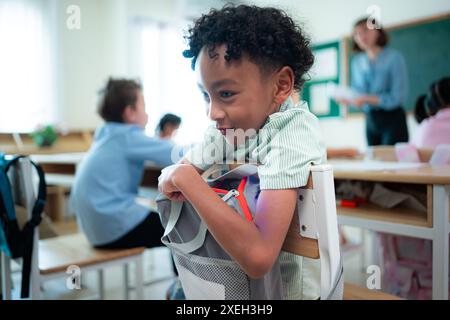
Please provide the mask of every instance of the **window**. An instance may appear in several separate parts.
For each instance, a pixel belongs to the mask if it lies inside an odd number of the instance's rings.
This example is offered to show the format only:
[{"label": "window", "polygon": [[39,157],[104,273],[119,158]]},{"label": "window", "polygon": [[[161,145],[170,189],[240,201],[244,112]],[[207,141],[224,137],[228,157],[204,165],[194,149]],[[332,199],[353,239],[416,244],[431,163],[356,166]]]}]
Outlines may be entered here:
[{"label": "window", "polygon": [[0,3],[0,88],[1,92],[0,103],[0,132],[27,132],[32,131],[39,125],[44,125],[54,122],[55,112],[51,86],[52,82],[50,39],[48,25],[44,16],[46,1],[5,0]]},{"label": "window", "polygon": [[195,75],[191,67],[191,61],[183,57],[182,53],[186,46],[181,28],[155,23],[146,23],[141,26],[142,68],[142,78],[147,112],[149,116],[148,133],[153,134],[160,118],[166,113],[174,113],[182,118],[182,124],[175,139],[176,142],[183,145],[202,140],[203,134],[210,123],[207,117],[205,103],[197,86]]}]

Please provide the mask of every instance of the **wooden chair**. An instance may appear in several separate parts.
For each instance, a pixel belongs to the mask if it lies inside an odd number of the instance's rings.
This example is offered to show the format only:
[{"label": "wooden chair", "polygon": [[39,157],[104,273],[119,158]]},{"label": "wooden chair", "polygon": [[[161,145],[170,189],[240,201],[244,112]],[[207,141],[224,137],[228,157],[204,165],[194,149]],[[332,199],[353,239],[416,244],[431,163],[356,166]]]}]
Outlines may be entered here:
[{"label": "wooden chair", "polygon": [[[336,209],[333,174],[332,167],[328,165],[311,166],[311,174],[307,184],[299,193],[298,211],[299,215],[294,216],[283,246],[282,250],[313,259],[320,259],[321,269],[321,299],[328,298],[350,300],[401,300],[401,298],[376,290],[372,290],[343,282],[343,274],[342,261],[339,245],[339,238]],[[335,287],[335,293],[331,292]]]},{"label": "wooden chair", "polygon": [[[99,288],[100,298],[104,298],[103,282],[103,270],[107,267],[115,265],[124,265],[125,297],[128,298],[130,287],[128,283],[128,264],[133,261],[136,265],[135,272],[136,285],[135,287],[137,299],[143,299],[143,257],[144,247],[128,249],[102,250],[93,248],[82,234],[57,237],[39,241],[37,228],[34,235],[30,291],[31,299],[41,299],[41,285],[48,280],[58,278],[70,278],[70,274],[66,273],[71,266],[76,266],[83,272],[97,269],[99,277]],[[19,159],[18,172],[11,179],[14,190],[18,186],[20,191],[14,194],[16,203],[24,206],[29,220],[35,200],[35,195],[31,165],[28,158]],[[10,259],[2,253],[1,263],[2,267],[2,291],[4,299],[11,299],[11,280]]]},{"label": "wooden chair", "polygon": [[73,235],[61,236],[54,238],[43,240],[39,242],[39,283],[42,284],[46,281],[57,278],[69,278],[68,272],[72,268],[78,268],[82,274],[89,271],[96,270],[98,273],[98,287],[100,300],[104,298],[104,281],[103,270],[108,267],[118,265],[124,265],[124,297],[128,300],[130,288],[128,278],[128,264],[134,261],[136,269],[135,275],[136,291],[136,296],[138,300],[143,299],[143,259],[144,247],[139,247],[128,249],[97,249],[92,247],[83,234],[79,233]]},{"label": "wooden chair", "polygon": [[331,165],[319,165],[311,167],[311,174],[307,186],[300,188],[297,215],[294,216],[283,246],[283,250],[289,252],[302,256],[314,259],[320,259],[321,275],[320,295],[321,299],[342,299],[343,295],[343,271],[342,260],[339,245],[339,238],[336,209],[333,173]]}]

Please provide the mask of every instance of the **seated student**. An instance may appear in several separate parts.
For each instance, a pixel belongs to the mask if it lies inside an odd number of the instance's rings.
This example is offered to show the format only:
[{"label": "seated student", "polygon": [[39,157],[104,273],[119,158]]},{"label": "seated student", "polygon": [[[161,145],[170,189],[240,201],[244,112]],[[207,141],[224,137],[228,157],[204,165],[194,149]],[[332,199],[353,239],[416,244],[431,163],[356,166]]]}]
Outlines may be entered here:
[{"label": "seated student", "polygon": [[413,113],[415,119],[418,124],[423,123],[421,122],[427,118],[428,118],[427,109],[426,111],[425,105],[426,95],[422,95],[417,98],[416,103],[414,108]]},{"label": "seated student", "polygon": [[[279,9],[241,5],[227,6],[220,10],[213,10],[199,18],[189,32],[187,49],[183,56],[192,59],[192,66],[197,74],[198,86],[204,97],[209,117],[215,123],[206,133],[204,143],[196,147],[179,163],[164,169],[160,178],[159,187],[162,193],[172,200],[187,200],[193,205],[213,236],[249,277],[262,278],[279,260],[283,281],[284,298],[295,299],[319,298],[320,294],[320,262],[281,251],[282,246],[294,214],[299,188],[307,184],[311,165],[325,162],[326,150],[321,135],[318,119],[310,112],[306,103],[295,104],[291,97],[293,91],[302,89],[305,75],[313,64],[314,58],[303,30],[284,12]],[[257,163],[261,191],[257,200],[256,211],[253,221],[244,220],[238,215],[205,183],[200,174],[216,163],[231,163],[237,156],[238,160]],[[225,157],[219,152],[208,154],[212,143],[227,150]],[[247,144],[239,143],[246,133],[258,138]]]},{"label": "seated student", "polygon": [[172,139],[175,135],[181,123],[181,118],[173,114],[169,113],[167,114],[166,114],[161,118],[157,127],[157,132],[158,136],[162,139]]},{"label": "seated student", "polygon": [[[384,269],[384,288],[391,293],[410,299],[432,299],[432,242],[428,240],[385,234],[380,234],[379,239],[382,249]],[[444,78],[431,84],[428,94],[418,97],[414,111],[414,115],[419,124],[417,131],[413,137],[412,144],[419,148],[433,148],[440,144],[450,144],[450,78]]]},{"label": "seated student", "polygon": [[93,144],[80,164],[77,170],[74,184],[71,194],[71,203],[77,215],[81,228],[93,246],[101,248],[127,248],[139,246],[144,246],[149,248],[163,245],[160,240],[163,233],[163,229],[158,215],[136,201],[139,186],[144,169],[144,161],[149,160],[161,166],[167,166],[173,163],[171,159],[171,153],[174,145],[168,141],[148,137],[144,131],[148,118],[140,85],[134,81],[122,79],[109,79],[98,112],[106,123],[96,130]]},{"label": "seated student", "polygon": [[[422,108],[424,108],[428,117],[421,122],[413,136],[411,143],[419,148],[434,148],[440,144],[450,144],[450,77],[446,77],[435,82],[431,85],[425,98],[419,97],[417,112]],[[423,107],[420,106],[420,99],[423,99]]]}]

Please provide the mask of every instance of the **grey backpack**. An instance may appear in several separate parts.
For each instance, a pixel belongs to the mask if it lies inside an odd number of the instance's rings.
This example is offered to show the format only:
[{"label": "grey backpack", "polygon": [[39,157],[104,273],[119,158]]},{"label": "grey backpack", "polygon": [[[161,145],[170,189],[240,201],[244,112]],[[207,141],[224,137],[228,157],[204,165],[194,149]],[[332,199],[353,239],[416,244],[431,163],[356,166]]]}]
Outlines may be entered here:
[{"label": "grey backpack", "polygon": [[[269,272],[263,277],[259,279],[250,278],[232,258],[226,253],[209,232],[192,205],[188,202],[171,201],[160,194],[157,199],[158,210],[165,230],[162,241],[172,252],[184,292],[187,299],[232,300],[261,300],[266,299],[273,300],[286,298],[286,292],[283,287],[287,285],[286,278],[282,276],[283,264],[282,253]],[[250,165],[244,165],[234,170],[227,171],[227,167],[222,167],[223,172],[213,179],[205,179],[218,195],[244,219],[252,219],[255,212],[256,204],[260,192],[256,166]],[[339,272],[340,276],[332,281],[333,290],[321,298],[342,299],[342,272]],[[342,271],[342,267],[339,253],[339,265]]]}]

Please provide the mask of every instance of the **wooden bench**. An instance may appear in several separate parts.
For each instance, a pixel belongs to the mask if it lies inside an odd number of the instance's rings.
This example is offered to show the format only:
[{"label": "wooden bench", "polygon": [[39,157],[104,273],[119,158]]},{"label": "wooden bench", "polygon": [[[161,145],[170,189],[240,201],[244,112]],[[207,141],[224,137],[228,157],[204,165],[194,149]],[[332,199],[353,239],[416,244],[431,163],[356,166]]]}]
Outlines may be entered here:
[{"label": "wooden bench", "polygon": [[344,292],[343,299],[346,300],[403,300],[402,298],[393,295],[387,294],[377,290],[372,290],[354,285],[349,283],[344,283]]},{"label": "wooden bench", "polygon": [[67,272],[71,266],[78,267],[81,272],[81,278],[85,272],[93,270],[98,271],[98,285],[100,298],[104,299],[103,273],[103,269],[110,266],[120,265],[124,266],[125,283],[124,294],[126,299],[129,298],[128,267],[128,263],[133,262],[136,264],[135,283],[136,296],[139,300],[143,298],[143,257],[144,247],[140,247],[128,249],[97,249],[91,246],[83,234],[79,233],[71,235],[61,236],[54,238],[39,241],[39,279],[38,283],[42,284],[46,281],[57,278],[67,278],[71,275]]}]

